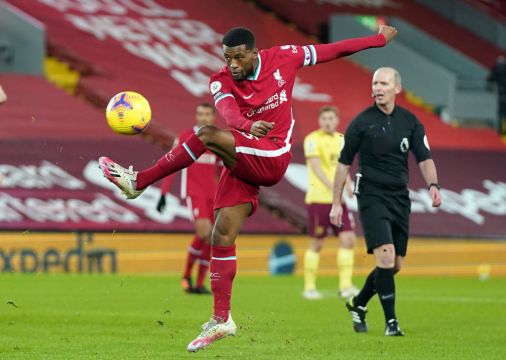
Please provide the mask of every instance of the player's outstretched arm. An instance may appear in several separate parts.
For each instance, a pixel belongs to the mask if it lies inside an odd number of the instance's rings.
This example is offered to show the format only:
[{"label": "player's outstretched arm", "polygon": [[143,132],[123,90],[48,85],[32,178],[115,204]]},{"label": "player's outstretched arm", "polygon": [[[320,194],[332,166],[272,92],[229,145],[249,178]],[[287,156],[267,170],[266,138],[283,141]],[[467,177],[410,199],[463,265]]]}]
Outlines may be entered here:
[{"label": "player's outstretched arm", "polygon": [[383,47],[395,37],[398,31],[393,27],[385,25],[381,25],[378,34],[372,36],[348,39],[328,44],[324,44],[314,45],[314,53],[310,55],[316,58],[311,60],[313,64],[327,62],[342,57],[347,56],[366,49],[379,47]]},{"label": "player's outstretched arm", "polygon": [[397,32],[396,28],[391,26],[385,25],[380,25],[379,29],[378,34],[383,34],[381,35],[385,36],[386,42],[388,43],[394,39],[397,34]]}]

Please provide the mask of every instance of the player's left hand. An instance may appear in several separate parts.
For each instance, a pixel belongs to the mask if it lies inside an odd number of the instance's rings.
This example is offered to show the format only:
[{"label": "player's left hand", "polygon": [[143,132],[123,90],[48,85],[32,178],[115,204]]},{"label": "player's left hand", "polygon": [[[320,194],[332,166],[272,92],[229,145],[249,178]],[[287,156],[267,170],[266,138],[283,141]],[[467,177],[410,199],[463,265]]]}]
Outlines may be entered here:
[{"label": "player's left hand", "polygon": [[438,207],[440,206],[442,201],[440,191],[434,186],[432,186],[429,191],[432,201],[432,206],[434,207]]},{"label": "player's left hand", "polygon": [[250,134],[260,138],[266,136],[270,130],[272,130],[274,123],[261,120],[260,120],[253,123],[250,130]]},{"label": "player's left hand", "polygon": [[395,27],[390,26],[386,25],[380,25],[379,30],[379,34],[381,34],[386,38],[386,42],[388,43],[397,35],[397,31]]}]

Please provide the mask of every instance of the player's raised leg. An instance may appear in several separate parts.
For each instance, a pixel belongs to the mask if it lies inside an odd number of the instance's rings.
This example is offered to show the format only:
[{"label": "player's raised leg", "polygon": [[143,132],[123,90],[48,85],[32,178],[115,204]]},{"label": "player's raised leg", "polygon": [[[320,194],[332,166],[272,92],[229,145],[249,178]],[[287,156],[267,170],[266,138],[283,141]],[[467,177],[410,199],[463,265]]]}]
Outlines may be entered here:
[{"label": "player's raised leg", "polygon": [[106,157],[99,158],[99,166],[106,178],[121,189],[128,199],[133,199],[140,195],[146,187],[161,179],[190,165],[195,161],[208,149],[218,155],[227,167],[232,168],[235,166],[236,158],[234,137],[231,132],[227,130],[223,130],[211,125],[205,125],[199,129],[198,133],[193,135],[184,142],[178,145],[159,159],[155,165],[147,169],[140,171],[134,171],[131,166],[127,169]]},{"label": "player's raised leg", "polygon": [[235,335],[237,327],[231,316],[230,309],[232,286],[236,271],[236,258],[235,241],[241,227],[246,219],[250,214],[252,210],[252,206],[249,202],[239,205],[221,208],[217,212],[216,220],[212,234],[212,254],[210,268],[210,276],[211,286],[214,298],[214,313],[210,320],[202,326],[203,330],[187,347],[188,351],[193,352],[197,351],[208,346],[214,342],[225,337]]}]

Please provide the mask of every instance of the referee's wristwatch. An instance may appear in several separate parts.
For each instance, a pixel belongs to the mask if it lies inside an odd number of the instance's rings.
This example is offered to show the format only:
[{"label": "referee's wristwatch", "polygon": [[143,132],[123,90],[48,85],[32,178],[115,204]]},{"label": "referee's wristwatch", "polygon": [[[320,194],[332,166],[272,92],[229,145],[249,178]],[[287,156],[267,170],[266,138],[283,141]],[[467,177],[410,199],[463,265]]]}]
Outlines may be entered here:
[{"label": "referee's wristwatch", "polygon": [[431,183],[430,185],[429,183],[428,190],[432,189],[430,188],[432,187],[436,187],[439,191],[440,189],[440,187],[438,183]]}]

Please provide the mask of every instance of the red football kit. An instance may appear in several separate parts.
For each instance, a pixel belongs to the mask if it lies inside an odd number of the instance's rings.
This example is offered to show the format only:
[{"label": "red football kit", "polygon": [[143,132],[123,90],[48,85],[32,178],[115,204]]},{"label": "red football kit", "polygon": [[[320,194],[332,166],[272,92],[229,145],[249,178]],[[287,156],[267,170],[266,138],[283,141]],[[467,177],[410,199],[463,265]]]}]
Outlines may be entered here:
[{"label": "red football kit", "polygon": [[[329,44],[301,46],[291,45],[279,46],[260,51],[258,55],[258,64],[253,75],[242,81],[235,81],[226,65],[210,78],[210,90],[214,98],[216,108],[233,130],[237,160],[236,166],[232,169],[224,168],[219,182],[214,205],[215,209],[251,202],[253,206],[252,214],[258,205],[259,186],[272,186],[281,180],[291,159],[292,130],[295,124],[292,109],[292,93],[297,71],[302,67],[332,60],[369,47],[385,46],[386,40],[383,35],[378,34],[367,38],[355,39]],[[249,133],[253,122],[262,120],[275,123],[273,129],[264,138],[257,138]]]},{"label": "red football kit", "polygon": [[[386,38],[381,33],[373,36],[345,40],[329,44],[310,45],[306,46],[286,45],[260,51],[258,55],[258,63],[253,75],[242,81],[234,81],[228,68],[224,67],[210,78],[210,90],[214,98],[216,108],[231,128],[235,141],[236,165],[232,169],[224,168],[218,184],[214,205],[215,209],[249,203],[253,205],[252,214],[257,207],[259,186],[270,186],[276,184],[283,177],[291,157],[291,139],[294,122],[291,106],[296,71],[301,67],[333,60],[372,47],[380,47],[386,45]],[[230,246],[213,245],[210,267],[210,279],[214,300],[214,318],[227,322],[229,318],[232,285],[236,272],[236,253],[235,244]],[[163,177],[189,166],[207,151],[206,146],[197,135],[192,135],[183,143],[175,147],[153,166],[137,174],[137,189],[142,189]],[[254,122],[261,120],[275,123],[273,129],[264,138],[257,138],[249,133]],[[199,336],[190,346],[203,340]]]}]

